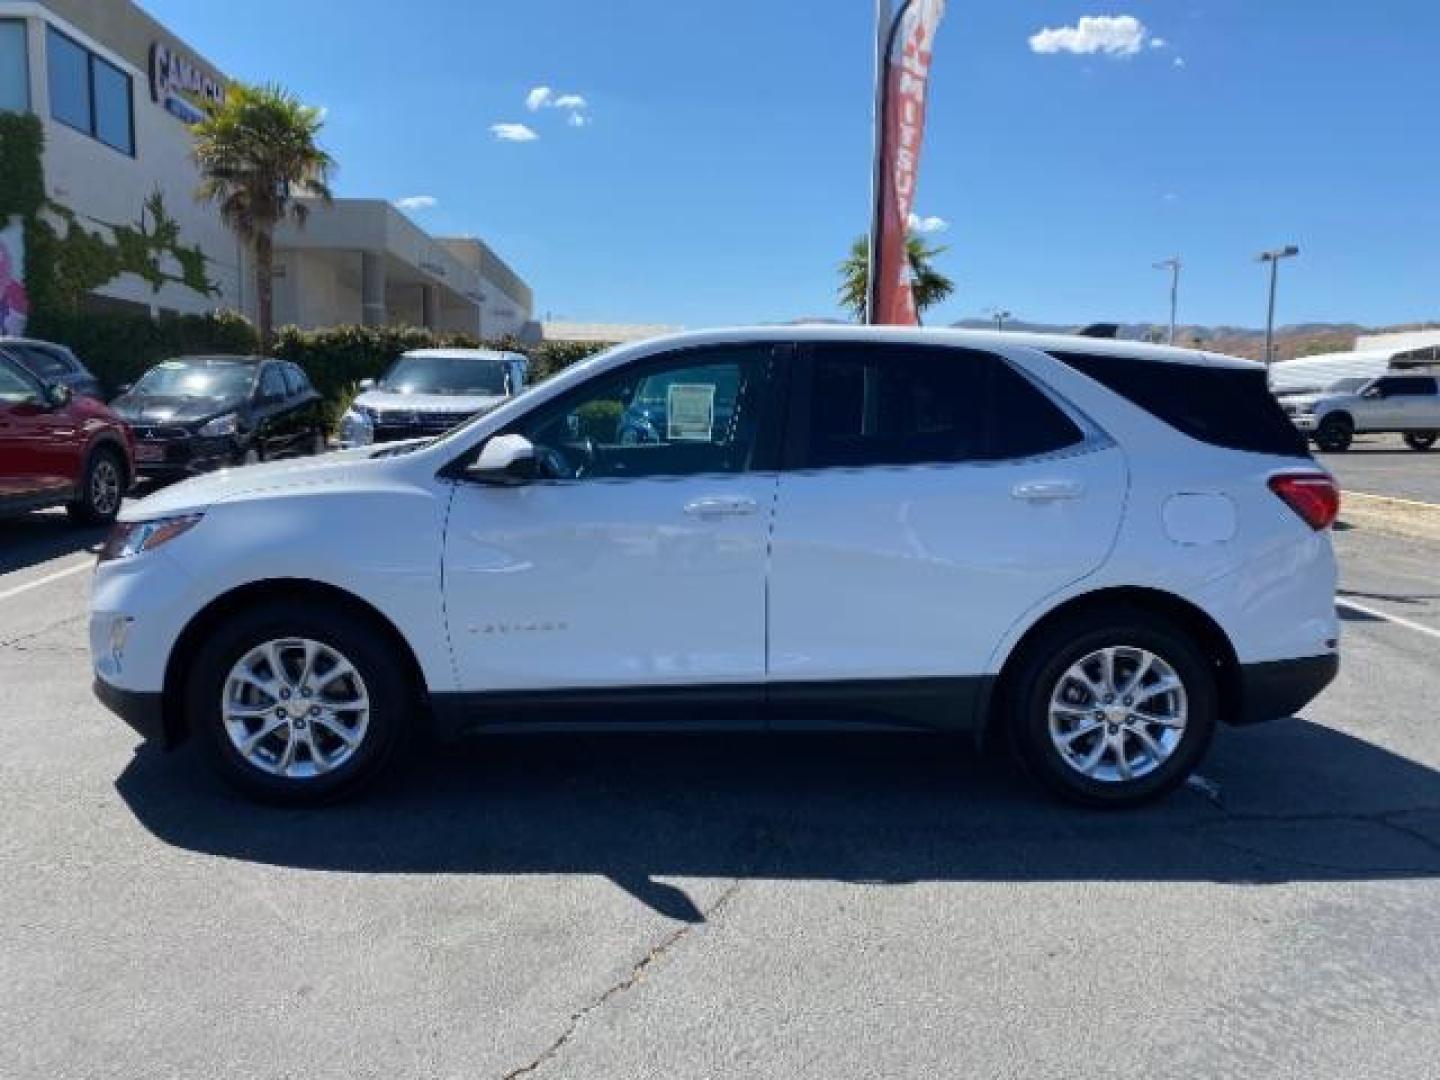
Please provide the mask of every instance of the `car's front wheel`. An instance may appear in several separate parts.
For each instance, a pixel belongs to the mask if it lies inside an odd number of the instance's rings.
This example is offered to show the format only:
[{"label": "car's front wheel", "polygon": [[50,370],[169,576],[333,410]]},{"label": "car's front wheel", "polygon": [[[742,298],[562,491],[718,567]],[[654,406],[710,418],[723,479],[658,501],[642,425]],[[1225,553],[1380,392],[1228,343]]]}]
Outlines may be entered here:
[{"label": "car's front wheel", "polygon": [[1010,685],[1011,730],[1018,755],[1028,771],[1053,792],[1073,802],[1096,806],[1121,807],[1138,805],[1160,797],[1183,783],[1200,761],[1213,738],[1217,707],[1215,679],[1206,660],[1188,636],[1169,622],[1140,611],[1117,610],[1084,614],[1048,629],[1026,647]]},{"label": "car's front wheel", "polygon": [[1411,449],[1418,451],[1427,451],[1433,447],[1439,434],[1435,431],[1412,431],[1405,433],[1404,440]]},{"label": "car's front wheel", "polygon": [[107,525],[115,520],[120,509],[128,479],[125,463],[120,454],[106,445],[93,450],[87,462],[76,499],[66,504],[67,513],[75,523],[85,525]]},{"label": "car's front wheel", "polygon": [[296,805],[331,801],[354,793],[390,765],[405,740],[413,696],[393,656],[394,648],[377,626],[348,612],[323,608],[297,611],[293,605],[264,604],[232,616],[212,633],[196,658],[186,692],[186,716],[222,777],[247,794],[265,801]]},{"label": "car's front wheel", "polygon": [[1329,415],[1321,422],[1316,432],[1315,440],[1320,450],[1328,452],[1343,452],[1349,449],[1353,441],[1354,425],[1348,416],[1340,415]]}]

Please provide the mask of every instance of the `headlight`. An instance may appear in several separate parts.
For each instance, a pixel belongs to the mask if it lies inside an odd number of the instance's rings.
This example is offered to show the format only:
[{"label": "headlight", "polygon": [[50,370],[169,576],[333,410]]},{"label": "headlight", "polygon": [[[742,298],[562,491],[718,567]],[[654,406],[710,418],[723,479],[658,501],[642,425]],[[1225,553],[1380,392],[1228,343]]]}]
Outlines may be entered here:
[{"label": "headlight", "polygon": [[103,562],[132,556],[162,546],[193,528],[202,518],[202,514],[192,514],[130,523],[119,523],[114,526],[99,553],[98,562]]},{"label": "headlight", "polygon": [[339,439],[345,446],[356,446],[367,445],[374,442],[374,431],[373,420],[368,410],[352,407],[342,416],[339,427]]},{"label": "headlight", "polygon": [[237,414],[232,412],[212,419],[199,428],[199,435],[209,437],[216,437],[236,434],[237,429]]}]

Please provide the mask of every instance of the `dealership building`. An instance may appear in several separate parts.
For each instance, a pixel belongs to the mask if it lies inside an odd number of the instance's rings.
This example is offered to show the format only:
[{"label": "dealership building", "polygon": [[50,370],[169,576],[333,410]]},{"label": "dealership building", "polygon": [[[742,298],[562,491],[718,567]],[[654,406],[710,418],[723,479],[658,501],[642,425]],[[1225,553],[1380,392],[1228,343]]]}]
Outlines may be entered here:
[{"label": "dealership building", "polygon": [[[191,158],[190,129],[205,101],[223,96],[227,75],[129,0],[0,0],[0,110],[33,112],[44,123],[47,196],[72,212],[80,226],[104,236],[112,226],[147,227],[148,202],[157,192],[179,231],[178,245],[202,251],[210,293],[187,286],[177,268],[157,290],[135,274],[124,274],[96,289],[86,302],[95,310],[194,314],[224,308],[255,315],[253,259],[212,205],[195,201],[199,177]],[[312,200],[305,228],[287,224],[276,233],[275,321],[310,328],[340,323],[403,324],[496,337],[537,332],[531,324],[533,300],[529,286],[480,239],[434,237],[385,200],[344,198],[325,206]],[[284,73],[245,73],[259,82]]]}]

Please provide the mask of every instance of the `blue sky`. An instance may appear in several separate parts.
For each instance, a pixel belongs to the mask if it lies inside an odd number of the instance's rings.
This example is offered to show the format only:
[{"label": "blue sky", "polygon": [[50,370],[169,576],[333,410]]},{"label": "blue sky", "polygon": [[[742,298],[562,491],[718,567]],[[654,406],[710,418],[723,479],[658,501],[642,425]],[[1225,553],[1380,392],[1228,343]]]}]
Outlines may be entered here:
[{"label": "blue sky", "polygon": [[[412,215],[430,231],[482,236],[534,286],[538,312],[572,320],[712,324],[834,314],[835,264],[867,223],[873,6],[870,0],[348,0],[344,5],[245,0],[243,5],[143,0],[146,8],[235,77],[279,81],[329,111],[324,142],[340,163],[339,194],[436,200]],[[1151,263],[1178,252],[1185,260],[1181,321],[1261,325],[1265,278],[1252,256],[1264,247],[1297,242],[1303,255],[1284,268],[1278,320],[1388,323],[1440,317],[1440,68],[1434,61],[1440,9],[1432,0],[1391,0],[1371,6],[1295,0],[1162,0],[1109,4],[951,0],[936,49],[917,211],[947,221],[941,267],[958,281],[957,296],[926,319],[941,324],[998,304],[1034,321],[1164,320],[1169,283]],[[497,139],[493,124],[524,124],[539,137],[525,142]],[[532,112],[525,99],[535,86],[551,87],[551,101]],[[1129,16],[1140,25],[1083,24],[1085,16]],[[585,107],[554,104],[559,95],[583,96]]]}]

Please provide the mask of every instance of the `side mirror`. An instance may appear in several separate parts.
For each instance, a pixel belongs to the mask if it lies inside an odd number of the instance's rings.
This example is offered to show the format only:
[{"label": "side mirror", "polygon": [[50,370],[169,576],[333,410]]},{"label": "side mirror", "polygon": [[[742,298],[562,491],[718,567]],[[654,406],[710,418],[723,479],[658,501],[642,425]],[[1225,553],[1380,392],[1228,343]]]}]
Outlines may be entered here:
[{"label": "side mirror", "polygon": [[358,386],[359,390],[366,391],[374,389],[376,385],[376,380],[372,378],[366,378],[359,381]]},{"label": "side mirror", "polygon": [[45,401],[48,407],[57,409],[65,407],[73,398],[73,390],[67,384],[52,384],[45,389]]},{"label": "side mirror", "polygon": [[537,462],[535,448],[529,440],[518,434],[494,436],[484,444],[477,459],[467,470],[467,475],[477,482],[494,485],[513,486],[525,484],[535,479],[537,475]]}]

